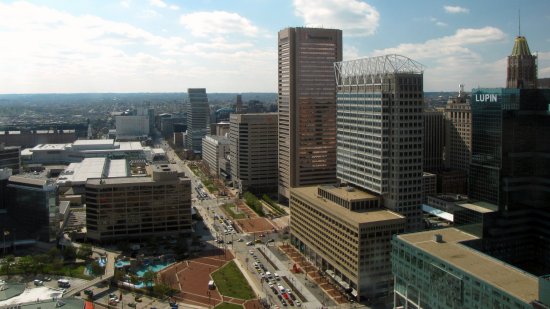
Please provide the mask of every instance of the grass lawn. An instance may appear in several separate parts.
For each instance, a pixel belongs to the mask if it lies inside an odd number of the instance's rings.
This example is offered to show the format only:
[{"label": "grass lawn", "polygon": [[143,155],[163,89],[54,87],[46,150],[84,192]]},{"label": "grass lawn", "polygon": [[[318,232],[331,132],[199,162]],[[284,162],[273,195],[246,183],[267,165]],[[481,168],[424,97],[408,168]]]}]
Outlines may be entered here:
[{"label": "grass lawn", "polygon": [[217,309],[242,309],[243,307],[242,305],[238,305],[224,302],[214,308]]},{"label": "grass lawn", "polygon": [[223,204],[222,207],[233,219],[242,219],[246,217],[247,216],[243,213],[238,213],[238,214],[234,212],[234,208],[237,207],[233,204]]},{"label": "grass lawn", "polygon": [[233,260],[223,267],[212,274],[215,283],[220,293],[226,296],[231,297],[247,300],[255,298],[255,294],[249,285],[246,279],[241,272]]}]

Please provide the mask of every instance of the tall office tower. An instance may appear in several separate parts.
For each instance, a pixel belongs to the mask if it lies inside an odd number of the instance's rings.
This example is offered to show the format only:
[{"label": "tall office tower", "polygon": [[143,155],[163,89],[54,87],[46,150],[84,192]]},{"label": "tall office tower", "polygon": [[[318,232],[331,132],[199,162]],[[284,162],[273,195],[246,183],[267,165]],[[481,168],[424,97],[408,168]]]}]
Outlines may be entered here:
[{"label": "tall office tower", "polygon": [[425,109],[423,114],[424,120],[424,171],[431,172],[439,172],[443,167],[443,154],[445,142],[445,129],[444,112],[440,109]]},{"label": "tall office tower", "polygon": [[276,193],[278,186],[278,174],[277,165],[278,161],[277,148],[277,113],[262,113],[258,114],[232,114],[230,118],[230,128],[229,137],[230,141],[231,175],[233,180],[240,192],[250,191],[268,193]]},{"label": "tall office tower", "polygon": [[397,55],[382,56],[339,62],[335,64],[338,88],[337,101],[337,139],[338,143],[337,154],[337,177],[343,181],[383,196],[384,206],[406,216],[408,231],[422,229],[422,212],[421,208],[423,188],[422,184],[423,164],[423,70],[420,64],[406,57]]},{"label": "tall office tower", "polygon": [[202,153],[202,138],[210,133],[210,113],[207,95],[205,88],[191,88],[187,90],[189,99],[187,114],[187,125],[188,131],[186,141],[188,149],[192,150],[196,153]]},{"label": "tall office tower", "polygon": [[469,179],[469,194],[471,198],[497,205],[499,212],[499,219],[487,225],[484,242],[484,250],[507,262],[536,273],[543,272],[550,273],[550,206],[550,134],[550,115],[547,110],[550,103],[550,89],[525,89],[497,88],[495,89],[473,89],[472,94],[472,156]]},{"label": "tall office tower", "polygon": [[129,177],[88,179],[85,184],[86,204],[86,216],[87,238],[99,241],[108,241],[132,238],[141,238],[153,236],[165,236],[177,234],[186,234],[192,232],[191,207],[191,181],[173,168],[172,165],[147,165],[147,176],[141,177]]},{"label": "tall office tower", "polygon": [[5,146],[2,142],[0,145],[0,168],[10,168],[13,174],[17,174],[20,172],[21,162],[21,147],[17,146]]},{"label": "tall office tower", "polygon": [[279,160],[279,197],[287,200],[290,196],[290,188],[317,184],[332,183],[336,182],[336,112],[336,88],[333,63],[342,60],[342,31],[334,29],[300,28],[287,28],[278,32],[278,100],[279,124],[278,128]]},{"label": "tall office tower", "polygon": [[242,95],[238,94],[236,100],[235,113],[240,114],[245,112],[245,110],[243,106],[242,97]]},{"label": "tall office tower", "polygon": [[531,54],[526,38],[523,36],[516,36],[512,54],[508,57],[507,80],[507,88],[519,88],[530,89],[537,88],[537,61],[536,63],[537,56]]},{"label": "tall office tower", "polygon": [[470,97],[464,93],[464,85],[461,84],[458,96],[449,99],[445,108],[446,133],[445,146],[444,164],[446,168],[455,169],[468,173],[471,155],[471,116]]}]

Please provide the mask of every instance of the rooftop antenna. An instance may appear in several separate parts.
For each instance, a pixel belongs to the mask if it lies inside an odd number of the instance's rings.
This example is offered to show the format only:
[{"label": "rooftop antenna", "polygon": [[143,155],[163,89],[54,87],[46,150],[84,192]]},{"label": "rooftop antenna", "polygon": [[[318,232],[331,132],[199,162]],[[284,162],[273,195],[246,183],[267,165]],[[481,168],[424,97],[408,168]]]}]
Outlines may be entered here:
[{"label": "rooftop antenna", "polygon": [[521,15],[520,8],[518,8],[518,36],[521,36]]}]

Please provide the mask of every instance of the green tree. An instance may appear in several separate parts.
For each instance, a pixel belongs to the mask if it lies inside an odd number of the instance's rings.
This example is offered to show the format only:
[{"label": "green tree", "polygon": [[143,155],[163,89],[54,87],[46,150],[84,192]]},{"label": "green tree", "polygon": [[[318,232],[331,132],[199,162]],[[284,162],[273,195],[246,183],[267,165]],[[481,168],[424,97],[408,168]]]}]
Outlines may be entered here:
[{"label": "green tree", "polygon": [[103,275],[104,273],[104,268],[100,266],[99,262],[97,261],[93,261],[91,264],[91,272],[92,274],[97,276],[99,275]]},{"label": "green tree", "polygon": [[114,276],[114,280],[117,281],[123,281],[125,273],[124,272],[124,271],[117,269],[115,269]]},{"label": "green tree", "polygon": [[74,246],[72,245],[68,245],[63,248],[62,253],[63,257],[66,261],[71,260],[75,260],[76,256],[76,250]]},{"label": "green tree", "polygon": [[92,246],[89,244],[82,244],[79,249],[78,249],[76,254],[79,259],[83,259],[84,260],[88,259],[92,254]]},{"label": "green tree", "polygon": [[26,256],[18,258],[17,263],[16,262],[17,267],[21,272],[25,274],[29,274],[34,273],[34,262],[32,258],[32,256]]},{"label": "green tree", "polygon": [[150,288],[156,277],[156,276],[155,272],[151,270],[147,270],[143,275],[143,277],[142,277],[145,282],[147,287]]},{"label": "green tree", "polygon": [[153,293],[159,298],[163,298],[167,296],[170,297],[176,294],[178,292],[177,291],[164,284],[155,284],[157,285],[153,286]]},{"label": "green tree", "polygon": [[13,265],[12,265],[15,261],[15,257],[12,255],[7,255],[2,261],[0,272],[5,274],[9,277],[10,276],[13,269]]},{"label": "green tree", "polygon": [[58,248],[54,247],[52,247],[47,253],[47,254],[49,258],[49,262],[52,262],[59,257],[61,252],[60,251]]},{"label": "green tree", "polygon": [[51,262],[51,269],[53,273],[55,273],[59,274],[63,268],[63,261],[60,257],[56,258]]},{"label": "green tree", "polygon": [[31,256],[33,262],[34,270],[35,272],[40,273],[44,273],[46,268],[49,264],[49,256],[46,254],[39,254],[35,255]]}]

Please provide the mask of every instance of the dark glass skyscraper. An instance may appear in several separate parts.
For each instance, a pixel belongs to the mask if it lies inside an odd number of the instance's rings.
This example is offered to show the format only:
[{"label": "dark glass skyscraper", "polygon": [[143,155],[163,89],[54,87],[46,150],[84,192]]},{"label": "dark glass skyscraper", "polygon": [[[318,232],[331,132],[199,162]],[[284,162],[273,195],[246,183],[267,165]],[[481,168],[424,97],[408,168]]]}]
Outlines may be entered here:
[{"label": "dark glass skyscraper", "polygon": [[473,89],[472,94],[472,155],[469,180],[470,198],[498,205],[499,215],[495,221],[488,223],[485,227],[483,246],[484,251],[516,266],[538,274],[550,271],[550,111],[550,89],[524,89],[498,88],[496,89]]}]

